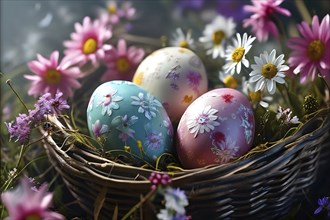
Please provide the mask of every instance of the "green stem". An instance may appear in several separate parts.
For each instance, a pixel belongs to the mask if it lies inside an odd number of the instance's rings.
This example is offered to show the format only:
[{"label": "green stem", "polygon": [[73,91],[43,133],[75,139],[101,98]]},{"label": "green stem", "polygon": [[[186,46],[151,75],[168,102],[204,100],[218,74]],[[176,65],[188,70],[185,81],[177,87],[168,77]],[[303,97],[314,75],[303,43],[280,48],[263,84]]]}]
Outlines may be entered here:
[{"label": "green stem", "polygon": [[9,78],[6,82],[12,90],[21,103],[23,105],[27,112],[29,111],[27,107],[23,101],[20,97],[19,95],[15,90],[11,84],[11,80]]},{"label": "green stem", "polygon": [[127,34],[123,34],[122,37],[128,41],[132,42],[145,44],[154,46],[159,47],[161,47],[161,40],[159,39],[151,38],[142,36],[138,36],[129,34],[125,33]]},{"label": "green stem", "polygon": [[149,192],[146,196],[141,199],[139,203],[138,203],[132,208],[130,210],[121,220],[125,220],[129,218],[131,215],[133,213],[143,204],[153,196],[156,191],[154,190],[153,190]]},{"label": "green stem", "polygon": [[29,145],[22,145],[20,150],[19,159],[17,162],[16,167],[16,169],[18,169],[20,165],[24,154],[27,148],[28,147],[25,147]]},{"label": "green stem", "polygon": [[312,21],[311,15],[310,14],[304,3],[304,1],[300,0],[295,0],[296,7],[297,7],[303,19],[304,20],[309,23],[313,22]]},{"label": "green stem", "polygon": [[25,165],[22,169],[19,169],[25,153],[29,146],[42,140],[48,136],[43,136],[43,137],[26,145],[22,145],[20,152],[18,161],[15,168],[16,168],[16,174],[11,177],[6,181],[1,190],[4,192],[5,191],[11,186],[11,184],[15,179],[18,175],[19,174],[25,169]]}]

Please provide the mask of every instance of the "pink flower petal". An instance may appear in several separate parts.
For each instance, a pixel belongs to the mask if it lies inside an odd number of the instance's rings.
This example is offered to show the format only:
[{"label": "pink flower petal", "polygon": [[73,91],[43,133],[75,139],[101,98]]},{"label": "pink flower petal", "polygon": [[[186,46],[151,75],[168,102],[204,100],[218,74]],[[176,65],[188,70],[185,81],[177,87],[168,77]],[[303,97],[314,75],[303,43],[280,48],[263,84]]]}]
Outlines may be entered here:
[{"label": "pink flower petal", "polygon": [[46,68],[43,64],[38,61],[34,60],[35,61],[31,61],[27,63],[28,66],[31,71],[41,76],[43,75],[46,70]]},{"label": "pink flower petal", "polygon": [[117,48],[118,50],[118,56],[122,56],[126,55],[126,41],[124,39],[120,39],[118,42]]},{"label": "pink flower petal", "polygon": [[37,54],[37,57],[40,62],[48,66],[51,66],[51,64],[50,60],[46,59],[46,58],[39,54]]},{"label": "pink flower petal", "polygon": [[51,67],[52,65],[54,67],[58,65],[59,53],[58,51],[54,51],[50,56]]}]

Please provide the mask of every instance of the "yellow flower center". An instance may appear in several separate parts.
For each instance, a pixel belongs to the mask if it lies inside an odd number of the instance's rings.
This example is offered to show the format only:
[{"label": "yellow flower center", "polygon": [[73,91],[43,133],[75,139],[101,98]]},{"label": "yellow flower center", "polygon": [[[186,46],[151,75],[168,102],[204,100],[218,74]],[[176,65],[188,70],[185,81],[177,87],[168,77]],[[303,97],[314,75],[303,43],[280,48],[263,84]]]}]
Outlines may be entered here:
[{"label": "yellow flower center", "polygon": [[314,61],[318,61],[319,60],[323,57],[325,50],[325,45],[319,40],[314,40],[308,45],[307,54],[310,59]]},{"label": "yellow flower center", "polygon": [[237,89],[237,84],[238,84],[236,79],[231,75],[227,75],[224,79],[223,81],[226,87],[235,89],[236,87]]},{"label": "yellow flower center", "polygon": [[128,58],[123,57],[122,58],[118,58],[116,62],[116,67],[118,71],[118,72],[122,73],[126,73],[130,67],[129,63],[127,59]]},{"label": "yellow flower center", "polygon": [[108,5],[107,10],[109,14],[116,14],[117,10],[117,8],[116,4],[112,3]]},{"label": "yellow flower center", "polygon": [[144,73],[142,72],[138,72],[134,75],[133,79],[133,83],[138,84],[136,85],[141,85],[143,81]]},{"label": "yellow flower center", "polygon": [[277,73],[277,67],[273,64],[269,63],[262,66],[264,67],[261,68],[261,72],[262,76],[268,79],[272,79]]},{"label": "yellow flower center", "polygon": [[235,62],[237,63],[241,61],[244,55],[245,51],[245,49],[241,47],[237,48],[236,48],[232,53],[231,57],[234,63]]},{"label": "yellow flower center", "polygon": [[215,31],[212,35],[212,39],[214,43],[214,44],[219,45],[220,45],[222,41],[225,36],[225,33],[223,31],[219,30],[220,31]]},{"label": "yellow flower center", "polygon": [[260,90],[259,91],[253,92],[254,91],[249,91],[249,96],[251,100],[253,103],[257,103],[261,101],[262,97],[262,94]]},{"label": "yellow flower center", "polygon": [[56,85],[60,83],[62,76],[60,72],[54,69],[48,69],[44,77],[46,82],[51,85]]},{"label": "yellow flower center", "polygon": [[85,54],[89,54],[94,53],[97,49],[97,43],[95,39],[91,38],[90,38],[86,40],[83,46],[83,53]]},{"label": "yellow flower center", "polygon": [[25,216],[25,220],[41,220],[42,219],[39,215],[35,214],[31,214],[33,215],[30,215],[26,217]]},{"label": "yellow flower center", "polygon": [[186,40],[182,40],[181,42],[180,40],[179,47],[188,48],[189,48],[189,44]]}]

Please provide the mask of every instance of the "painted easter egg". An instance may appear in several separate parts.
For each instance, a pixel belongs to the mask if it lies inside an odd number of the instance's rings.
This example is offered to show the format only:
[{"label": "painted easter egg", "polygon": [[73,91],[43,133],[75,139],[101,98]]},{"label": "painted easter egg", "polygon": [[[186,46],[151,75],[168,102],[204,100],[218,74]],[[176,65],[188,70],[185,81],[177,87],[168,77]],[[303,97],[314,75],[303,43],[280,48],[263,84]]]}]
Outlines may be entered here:
[{"label": "painted easter egg", "polygon": [[189,106],[183,115],[179,123],[177,131],[177,150],[178,156],[184,168],[197,168],[213,164],[225,164],[247,153],[251,147],[253,142],[255,127],[255,121],[252,107],[247,97],[237,90],[228,88],[221,88],[209,91],[198,98]]},{"label": "painted easter egg", "polygon": [[207,91],[208,87],[207,77],[204,66],[200,58],[195,53],[188,49],[179,47],[167,47],[155,51],[144,59],[139,66],[133,78],[133,82],[145,89],[160,100],[167,111],[170,118],[173,122],[178,122],[186,109],[195,99]]},{"label": "painted easter egg", "polygon": [[128,151],[145,161],[154,164],[157,158],[165,152],[172,152],[173,127],[170,120],[162,104],[153,96],[145,90],[131,82],[118,80],[106,82],[100,85],[93,93],[90,99],[87,110],[87,116],[88,128],[92,136],[97,139],[104,142],[104,150],[123,150]]}]

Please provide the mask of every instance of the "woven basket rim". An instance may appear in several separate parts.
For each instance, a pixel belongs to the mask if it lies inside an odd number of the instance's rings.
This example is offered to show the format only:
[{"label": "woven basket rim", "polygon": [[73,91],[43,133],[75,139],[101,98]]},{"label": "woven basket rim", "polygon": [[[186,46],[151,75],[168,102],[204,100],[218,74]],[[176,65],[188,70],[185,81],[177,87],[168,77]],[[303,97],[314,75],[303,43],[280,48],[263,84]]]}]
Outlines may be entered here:
[{"label": "woven basket rim", "polygon": [[[97,158],[99,162],[103,161],[102,165],[105,166],[115,167],[119,169],[128,170],[134,173],[141,174],[151,174],[151,172],[166,173],[170,174],[172,178],[173,184],[178,183],[185,179],[198,175],[209,175],[220,170],[221,170],[228,175],[231,173],[236,173],[245,168],[244,167],[257,162],[277,152],[285,147],[292,154],[302,148],[306,138],[310,137],[318,133],[319,130],[324,129],[325,123],[328,128],[329,126],[329,118],[330,108],[325,108],[318,111],[314,116],[301,126],[301,127],[297,132],[281,141],[274,144],[262,152],[255,154],[248,158],[233,161],[226,164],[218,165],[212,165],[194,169],[183,169],[179,171],[160,171],[118,163],[107,158],[101,157],[91,150],[84,151],[86,153],[93,157]],[[150,183],[148,179],[143,180],[139,179],[133,180],[126,180],[107,177],[107,180],[110,180],[119,184],[128,183],[140,184],[144,185]],[[309,133],[306,133],[311,125],[317,120],[321,120],[321,125],[316,129]],[[47,142],[60,150],[60,148],[53,139],[51,135],[46,138]],[[54,123],[63,128],[65,127],[60,122],[55,119]],[[86,161],[86,163],[92,166],[93,162]],[[84,168],[80,168],[86,172],[91,172]],[[289,149],[292,145],[296,146],[292,149]],[[286,158],[280,158],[281,161]],[[327,120],[323,120],[325,116]],[[67,155],[62,157],[69,157]],[[272,161],[275,163],[278,161]]]}]

